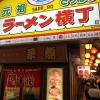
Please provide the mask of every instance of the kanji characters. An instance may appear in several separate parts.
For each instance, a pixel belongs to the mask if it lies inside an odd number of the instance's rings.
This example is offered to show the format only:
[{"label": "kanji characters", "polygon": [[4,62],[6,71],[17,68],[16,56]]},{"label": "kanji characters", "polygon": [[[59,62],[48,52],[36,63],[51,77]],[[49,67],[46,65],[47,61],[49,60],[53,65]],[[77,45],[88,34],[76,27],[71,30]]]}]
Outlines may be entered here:
[{"label": "kanji characters", "polygon": [[[67,28],[67,24],[71,26],[72,28],[73,23],[74,25],[76,21],[78,24],[82,23],[86,23],[88,22],[90,17],[89,16],[90,11],[94,10],[93,9],[93,6],[88,6],[90,7],[85,7],[73,9],[67,9],[56,11],[53,16],[42,14],[41,13],[35,16],[35,15],[28,17],[30,18],[26,18],[23,20],[24,19],[20,19],[20,21],[18,21],[16,20],[15,22],[15,17],[8,19],[4,19],[3,28],[4,28],[3,31],[5,33],[9,31],[14,27],[18,27],[21,26],[24,30],[28,30],[31,26],[32,27],[36,29],[34,30],[38,30],[36,28],[39,27],[41,28],[40,30],[44,28],[45,30],[45,27],[49,29],[53,27],[50,26],[50,24],[53,25],[53,23],[56,25],[60,26],[58,27],[62,26],[66,26]],[[76,13],[78,17],[78,14],[82,16],[75,18],[74,14],[75,15]],[[37,27],[35,27],[36,25]]]},{"label": "kanji characters", "polygon": [[57,22],[58,26],[63,26],[69,23],[69,24],[73,25],[71,24],[74,24],[74,11],[72,10],[65,10],[61,11],[57,11],[59,12],[56,14],[56,20],[55,21]]},{"label": "kanji characters", "polygon": [[11,7],[6,7],[4,8],[3,8],[2,12],[2,16],[10,16],[11,14]]},{"label": "kanji characters", "polygon": [[24,4],[18,4],[16,8],[17,15],[18,14],[24,14],[26,11],[26,5]]},{"label": "kanji characters", "polygon": [[83,13],[83,18],[82,19],[78,19],[79,22],[82,23],[86,23],[89,19],[89,11],[92,11],[93,9],[93,7],[88,7],[84,8],[76,9],[75,11],[79,13]]},{"label": "kanji characters", "polygon": [[45,20],[46,18],[47,20],[39,24],[40,27],[42,28],[50,24],[51,22],[52,24],[53,18],[51,17],[47,19],[47,16],[43,15],[41,15],[38,17]]},{"label": "kanji characters", "polygon": [[31,48],[27,50],[27,58],[28,60],[32,60],[32,59],[36,58],[36,49],[35,48]]},{"label": "kanji characters", "polygon": [[56,57],[55,52],[55,47],[46,47],[45,50],[45,58],[48,59],[55,59],[55,55]]}]

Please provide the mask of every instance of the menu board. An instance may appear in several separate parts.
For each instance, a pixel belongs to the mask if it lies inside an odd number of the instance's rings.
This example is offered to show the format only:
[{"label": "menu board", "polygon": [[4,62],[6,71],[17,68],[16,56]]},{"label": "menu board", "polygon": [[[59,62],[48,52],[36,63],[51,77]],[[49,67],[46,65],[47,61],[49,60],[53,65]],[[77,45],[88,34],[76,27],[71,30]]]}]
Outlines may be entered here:
[{"label": "menu board", "polygon": [[48,68],[47,71],[47,91],[46,100],[63,100],[63,68]]}]

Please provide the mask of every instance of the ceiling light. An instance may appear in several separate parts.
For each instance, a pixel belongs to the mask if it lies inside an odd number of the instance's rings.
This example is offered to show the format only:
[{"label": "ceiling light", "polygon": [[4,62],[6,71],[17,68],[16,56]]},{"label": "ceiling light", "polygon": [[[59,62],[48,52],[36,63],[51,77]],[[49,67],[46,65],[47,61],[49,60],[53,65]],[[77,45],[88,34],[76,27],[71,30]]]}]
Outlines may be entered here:
[{"label": "ceiling light", "polygon": [[96,70],[91,70],[91,72],[96,72]]}]

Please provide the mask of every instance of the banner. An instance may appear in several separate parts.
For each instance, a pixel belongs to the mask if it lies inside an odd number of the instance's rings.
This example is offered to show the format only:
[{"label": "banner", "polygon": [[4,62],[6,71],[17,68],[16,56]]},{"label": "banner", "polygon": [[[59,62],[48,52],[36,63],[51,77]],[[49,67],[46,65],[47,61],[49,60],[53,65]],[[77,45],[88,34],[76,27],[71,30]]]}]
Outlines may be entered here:
[{"label": "banner", "polygon": [[3,86],[4,84],[4,95],[3,100],[13,100],[11,99],[16,100],[24,100],[27,94],[28,99],[29,98],[31,97],[29,96],[35,96],[33,97],[38,99],[40,98],[40,94],[41,78],[41,70],[39,68],[33,69],[28,69],[30,68],[24,69],[19,69],[15,68],[15,69],[13,68],[11,69],[5,69],[3,73],[4,80],[3,84],[4,82]]},{"label": "banner", "polygon": [[[0,19],[0,39],[15,38],[26,37],[51,35],[69,33],[79,32],[90,31],[96,31],[100,30],[100,0],[59,0],[20,0],[16,1],[10,0],[2,0],[0,3]],[[12,2],[14,3],[11,3]]]},{"label": "banner", "polygon": [[26,100],[27,97],[28,99],[32,97],[39,99],[40,98],[40,94],[41,80],[41,70],[39,69],[25,69],[24,72],[24,81],[22,94],[23,96],[22,97],[23,99],[22,100],[26,99],[24,100]]},{"label": "banner", "polygon": [[20,89],[19,84],[20,86],[19,81],[18,79],[20,70],[19,69],[15,70],[17,69],[5,69],[3,73],[4,81],[4,95],[3,100],[13,100],[11,99],[16,100],[21,100],[19,99],[20,93]]}]

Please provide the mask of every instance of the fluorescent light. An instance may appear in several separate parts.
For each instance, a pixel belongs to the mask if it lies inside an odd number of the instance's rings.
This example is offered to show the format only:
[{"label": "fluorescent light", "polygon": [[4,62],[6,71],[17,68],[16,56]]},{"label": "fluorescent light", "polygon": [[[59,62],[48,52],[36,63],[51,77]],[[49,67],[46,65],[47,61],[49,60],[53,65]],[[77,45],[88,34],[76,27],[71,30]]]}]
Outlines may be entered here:
[{"label": "fluorescent light", "polygon": [[96,70],[91,70],[91,72],[96,72]]}]

